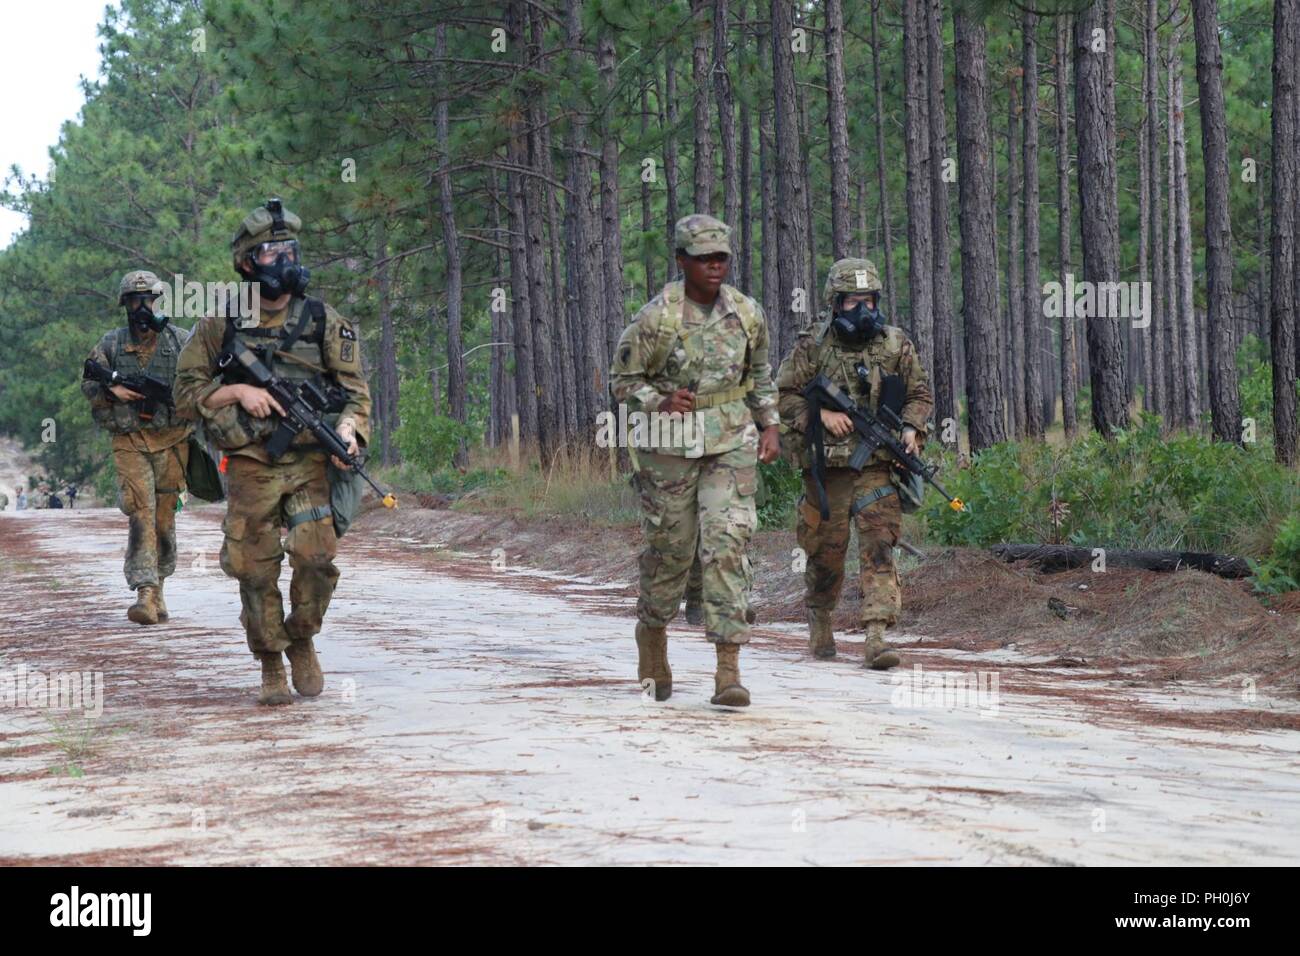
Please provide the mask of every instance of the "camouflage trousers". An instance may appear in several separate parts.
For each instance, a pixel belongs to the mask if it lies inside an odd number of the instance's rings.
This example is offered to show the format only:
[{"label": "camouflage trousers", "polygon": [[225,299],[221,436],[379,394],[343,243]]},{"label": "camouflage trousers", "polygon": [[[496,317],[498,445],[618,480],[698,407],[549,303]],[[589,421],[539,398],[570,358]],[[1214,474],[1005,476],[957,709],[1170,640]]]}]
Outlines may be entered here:
[{"label": "camouflage trousers", "polygon": [[[844,579],[844,567],[850,536],[850,511],[855,501],[872,491],[890,484],[890,465],[873,463],[859,474],[848,468],[828,468],[825,483],[830,515],[829,520],[821,520],[816,487],[810,470],[803,470],[804,492],[797,509],[797,540],[806,555],[805,584],[805,604],[811,609],[832,609],[837,605]],[[901,609],[901,594],[892,552],[900,536],[901,510],[898,495],[890,494],[876,500],[856,515],[859,548],[862,601],[859,618],[861,622],[881,621],[893,625]]]},{"label": "camouflage trousers", "polygon": [[[334,560],[338,546],[330,511],[326,459],[323,452],[305,452],[270,464],[242,455],[228,456],[228,504],[220,562],[223,572],[239,581],[243,623],[249,649],[254,653],[284,651],[293,640],[306,640],[318,633],[339,576]],[[290,589],[291,612],[286,619],[279,579],[284,552],[288,551],[292,570]],[[280,529],[288,528],[283,542]]]},{"label": "camouflage trousers", "polygon": [[712,642],[744,644],[750,639],[745,614],[752,574],[746,549],[758,522],[755,501],[757,470],[755,449],[747,446],[723,454],[691,458],[641,452],[635,481],[640,496],[645,547],[640,556],[640,593],[637,618],[651,627],[665,627],[677,614],[697,548],[701,567],[706,636]]},{"label": "camouflage trousers", "polygon": [[175,571],[177,552],[175,529],[175,515],[178,496],[185,487],[185,469],[188,458],[188,443],[184,441],[155,453],[115,448],[113,454],[121,500],[121,511],[130,519],[124,570],[128,587],[134,590],[144,586],[158,586]]}]

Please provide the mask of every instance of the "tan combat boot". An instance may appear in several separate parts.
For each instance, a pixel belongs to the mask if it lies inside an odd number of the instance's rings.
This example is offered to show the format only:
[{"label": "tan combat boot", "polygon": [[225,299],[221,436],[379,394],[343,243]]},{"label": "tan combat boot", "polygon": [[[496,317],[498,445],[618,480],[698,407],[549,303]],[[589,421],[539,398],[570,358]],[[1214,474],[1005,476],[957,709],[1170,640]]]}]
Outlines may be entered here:
[{"label": "tan combat boot", "polygon": [[165,581],[160,579],[156,592],[156,605],[158,621],[165,622],[169,620],[169,614],[164,597],[164,589]]},{"label": "tan combat boot", "polygon": [[635,633],[638,650],[638,679],[644,689],[646,680],[652,681],[655,700],[662,701],[669,699],[672,693],[672,677],[667,658],[667,639],[666,628],[654,628],[638,621]]},{"label": "tan combat boot", "polygon": [[739,707],[747,706],[751,703],[749,691],[740,683],[739,664],[739,656],[740,644],[718,642],[715,644],[717,657],[717,669],[715,675],[715,694],[711,699],[711,703],[717,705]]},{"label": "tan combat boot", "polygon": [[303,697],[316,697],[322,692],[324,685],[323,675],[311,638],[300,640],[293,640],[285,653],[290,663],[293,686]]},{"label": "tan combat boot", "polygon": [[865,623],[864,667],[880,670],[885,670],[898,666],[900,662],[900,656],[887,645],[884,639],[885,629],[885,623],[880,621],[871,621]]},{"label": "tan combat boot", "polygon": [[833,635],[830,610],[819,608],[808,608],[809,636],[809,648],[815,658],[822,660],[835,658],[837,650]]},{"label": "tan combat boot", "polygon": [[132,622],[143,625],[154,625],[159,622],[158,609],[157,586],[144,585],[137,590],[137,601],[128,609],[127,616]]},{"label": "tan combat boot", "polygon": [[262,664],[262,685],[258,703],[265,706],[278,706],[292,703],[292,698],[287,681],[281,652],[262,652],[257,655]]}]

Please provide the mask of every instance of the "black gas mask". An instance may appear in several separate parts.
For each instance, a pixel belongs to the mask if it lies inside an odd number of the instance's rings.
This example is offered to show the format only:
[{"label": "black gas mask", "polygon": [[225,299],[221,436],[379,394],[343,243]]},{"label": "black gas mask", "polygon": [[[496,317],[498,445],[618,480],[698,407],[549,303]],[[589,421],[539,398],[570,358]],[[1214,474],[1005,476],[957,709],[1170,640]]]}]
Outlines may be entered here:
[{"label": "black gas mask", "polygon": [[300,255],[297,240],[289,239],[261,243],[248,253],[247,261],[251,270],[251,278],[259,283],[261,296],[266,299],[276,299],[286,294],[300,296],[304,294],[310,280],[310,271],[300,264]]},{"label": "black gas mask", "polygon": [[874,296],[870,303],[860,300],[852,308],[845,310],[842,304],[849,293],[841,293],[837,295],[831,326],[837,337],[845,344],[856,347],[863,347],[883,331],[885,324],[885,315],[877,308],[878,296]]},{"label": "black gas mask", "polygon": [[150,331],[159,332],[166,326],[168,319],[165,315],[155,314],[151,306],[158,297],[152,294],[129,294],[123,297],[122,304],[126,311],[130,327],[139,333],[145,333]]}]

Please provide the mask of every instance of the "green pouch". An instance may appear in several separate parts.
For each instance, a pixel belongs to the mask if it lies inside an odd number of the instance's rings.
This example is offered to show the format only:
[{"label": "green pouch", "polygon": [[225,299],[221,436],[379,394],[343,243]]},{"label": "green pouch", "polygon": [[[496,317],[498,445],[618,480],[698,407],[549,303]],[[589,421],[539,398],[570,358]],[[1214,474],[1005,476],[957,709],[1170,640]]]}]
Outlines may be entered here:
[{"label": "green pouch", "polygon": [[220,472],[217,464],[209,454],[205,443],[197,431],[188,438],[189,451],[186,472],[186,486],[192,496],[210,502],[218,502],[225,499],[226,495],[224,478]]},{"label": "green pouch", "polygon": [[338,470],[332,463],[327,463],[327,473],[330,492],[330,506],[336,535],[341,538],[350,527],[358,511],[364,488],[364,482],[354,470]]}]

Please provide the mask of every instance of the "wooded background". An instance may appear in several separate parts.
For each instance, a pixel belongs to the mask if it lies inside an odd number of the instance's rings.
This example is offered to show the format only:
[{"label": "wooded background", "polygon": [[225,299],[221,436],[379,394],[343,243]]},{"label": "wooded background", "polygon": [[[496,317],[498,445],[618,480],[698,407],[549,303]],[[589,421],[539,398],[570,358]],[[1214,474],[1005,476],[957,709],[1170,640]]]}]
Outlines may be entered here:
[{"label": "wooded background", "polygon": [[[1244,440],[1238,371],[1254,367],[1271,376],[1262,433],[1288,465],[1296,456],[1296,219],[1300,204],[1300,0],[1158,0],[1008,3],[746,0],[516,0],[504,2],[124,0],[102,25],[104,67],[79,118],[65,123],[48,179],[13,169],[2,200],[32,223],[0,256],[0,428],[41,449],[45,466],[68,478],[90,476],[106,457],[77,387],[81,360],[103,331],[123,322],[115,298],[119,275],[135,266],[203,282],[232,280],[227,242],[246,210],[275,194],[302,217],[312,291],[361,324],[375,405],[372,450],[387,464],[404,457],[437,469],[476,445],[504,443],[517,414],[525,447],[542,462],[593,446],[613,345],[632,313],[674,275],[671,225],[681,214],[710,211],[734,226],[733,283],[763,303],[778,359],[819,309],[824,274],[835,257],[868,255],[885,278],[884,311],[913,337],[934,380],[937,422],[959,419],[964,450],[1090,428],[1110,436],[1141,409],[1160,415],[1166,426]],[[1046,318],[1042,284],[1076,280],[1152,282],[1154,314],[1145,330],[1118,319]],[[40,444],[51,418],[58,440]]]}]

